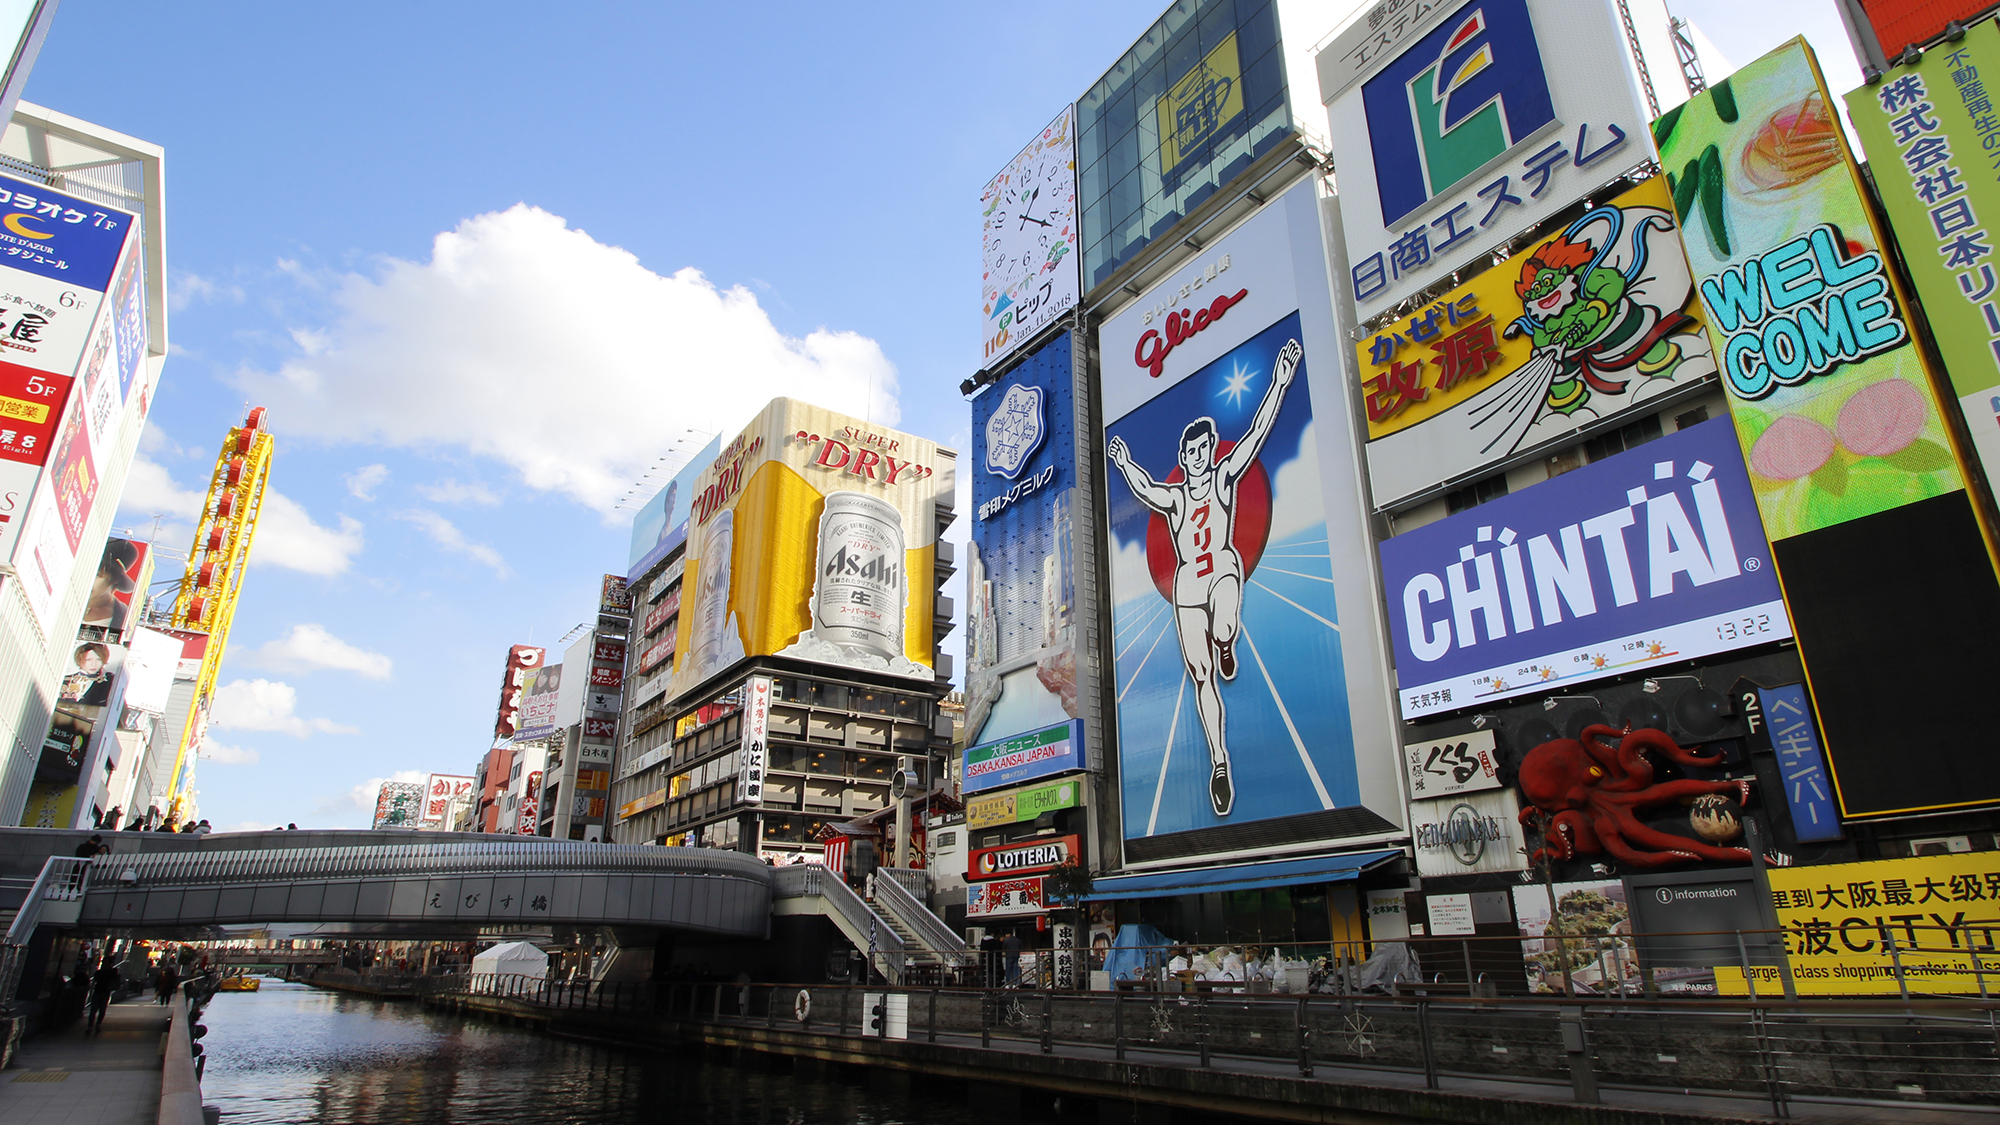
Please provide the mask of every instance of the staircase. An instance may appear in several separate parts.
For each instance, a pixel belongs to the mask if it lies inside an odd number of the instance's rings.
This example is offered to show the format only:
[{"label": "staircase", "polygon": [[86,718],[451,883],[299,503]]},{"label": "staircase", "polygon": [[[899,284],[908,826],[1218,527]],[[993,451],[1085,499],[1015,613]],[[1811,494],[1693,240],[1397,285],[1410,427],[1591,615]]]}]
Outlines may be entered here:
[{"label": "staircase", "polygon": [[907,964],[906,973],[917,974],[942,982],[951,969],[967,964],[971,956],[962,938],[925,905],[920,895],[928,884],[928,874],[920,870],[879,868],[869,882],[867,901],[874,913],[890,926],[902,942]]}]

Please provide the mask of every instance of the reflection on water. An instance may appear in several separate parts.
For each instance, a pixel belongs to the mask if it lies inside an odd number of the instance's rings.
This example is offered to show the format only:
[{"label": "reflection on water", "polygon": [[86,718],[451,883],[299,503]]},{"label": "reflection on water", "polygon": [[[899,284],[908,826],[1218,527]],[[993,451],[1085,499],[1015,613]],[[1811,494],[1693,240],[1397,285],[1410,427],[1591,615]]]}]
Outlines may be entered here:
[{"label": "reflection on water", "polygon": [[886,1095],[828,1079],[775,1072],[753,1062],[740,1069],[687,1056],[648,1053],[574,1042],[421,1008],[415,1001],[382,1001],[266,979],[260,992],[218,994],[206,1009],[204,1101],[222,1108],[224,1125],[431,1125],[673,1122],[677,1125],[803,1125],[810,1123],[932,1123],[964,1125],[998,1119],[968,1112],[961,1094]]}]

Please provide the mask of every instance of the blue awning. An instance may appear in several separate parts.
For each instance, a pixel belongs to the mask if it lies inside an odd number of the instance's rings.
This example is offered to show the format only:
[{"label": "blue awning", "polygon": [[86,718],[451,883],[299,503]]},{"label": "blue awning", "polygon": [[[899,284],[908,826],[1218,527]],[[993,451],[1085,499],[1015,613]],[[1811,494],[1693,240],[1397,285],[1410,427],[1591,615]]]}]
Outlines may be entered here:
[{"label": "blue awning", "polygon": [[1086,901],[1107,901],[1259,889],[1305,884],[1351,881],[1366,871],[1405,854],[1400,850],[1380,851],[1169,872],[1112,876],[1098,879]]}]

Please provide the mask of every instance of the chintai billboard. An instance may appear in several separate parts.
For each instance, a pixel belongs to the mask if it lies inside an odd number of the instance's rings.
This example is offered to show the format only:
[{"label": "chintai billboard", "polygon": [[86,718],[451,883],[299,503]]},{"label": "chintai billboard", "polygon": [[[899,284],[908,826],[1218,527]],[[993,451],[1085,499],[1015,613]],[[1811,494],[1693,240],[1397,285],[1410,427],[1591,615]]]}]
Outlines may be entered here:
[{"label": "chintai billboard", "polygon": [[1792,632],[1730,423],[1717,418],[1390,539],[1380,545],[1402,713],[1407,720],[1786,639]]}]

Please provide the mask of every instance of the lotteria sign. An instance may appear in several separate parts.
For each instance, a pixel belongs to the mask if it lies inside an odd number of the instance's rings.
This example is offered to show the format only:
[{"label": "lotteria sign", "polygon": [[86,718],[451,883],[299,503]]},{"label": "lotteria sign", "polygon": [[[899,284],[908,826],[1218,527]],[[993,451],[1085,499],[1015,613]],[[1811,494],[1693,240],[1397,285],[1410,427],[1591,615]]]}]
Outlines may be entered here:
[{"label": "lotteria sign", "polygon": [[964,755],[961,782],[962,792],[971,793],[1017,783],[1085,767],[1081,721],[1071,720],[1057,725],[968,748]]},{"label": "lotteria sign", "polygon": [[1729,422],[1718,418],[1383,542],[1381,556],[1397,659],[1400,706],[1405,719],[1641,670],[1786,638],[1791,632],[1745,469]]},{"label": "lotteria sign", "polygon": [[1072,836],[1042,838],[975,850],[968,857],[967,880],[979,881],[1044,873],[1078,856],[1080,837]]}]

